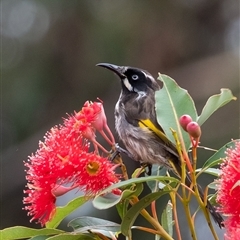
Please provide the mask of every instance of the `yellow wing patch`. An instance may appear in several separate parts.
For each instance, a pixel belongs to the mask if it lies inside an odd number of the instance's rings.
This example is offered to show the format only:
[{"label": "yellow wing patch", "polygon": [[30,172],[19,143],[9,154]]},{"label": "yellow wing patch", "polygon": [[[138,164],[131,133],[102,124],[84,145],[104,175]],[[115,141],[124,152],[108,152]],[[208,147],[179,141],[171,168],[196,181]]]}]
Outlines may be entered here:
[{"label": "yellow wing patch", "polygon": [[139,123],[138,121],[139,127],[143,128],[147,128],[152,131],[163,141],[168,145],[172,144],[171,143],[171,142],[162,131],[155,126],[153,122],[149,119],[144,119],[146,120],[140,120]]},{"label": "yellow wing patch", "polygon": [[[166,151],[170,151],[168,152],[171,153],[177,156],[177,153],[173,150],[172,146],[173,146],[172,142],[169,140],[162,130],[161,130],[155,126],[153,122],[149,119],[144,119],[146,120],[139,120],[138,125],[139,123],[139,127],[144,128],[146,128],[150,130],[156,134],[166,145]],[[181,170],[175,160],[173,159],[177,160],[174,158],[175,159],[168,158],[167,160],[171,166],[172,168],[179,177],[181,176]]]}]

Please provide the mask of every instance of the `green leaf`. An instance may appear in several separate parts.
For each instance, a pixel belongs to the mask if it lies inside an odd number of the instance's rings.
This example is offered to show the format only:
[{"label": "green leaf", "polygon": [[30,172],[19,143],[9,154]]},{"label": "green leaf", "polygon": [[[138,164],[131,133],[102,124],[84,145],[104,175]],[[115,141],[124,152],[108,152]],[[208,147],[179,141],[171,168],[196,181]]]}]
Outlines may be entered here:
[{"label": "green leaf", "polygon": [[228,89],[223,88],[222,90],[221,88],[221,92],[222,93],[211,96],[207,101],[197,121],[199,125],[201,125],[217,110],[229,102],[233,100],[236,100],[236,97],[233,96],[231,91]]},{"label": "green leaf", "polygon": [[121,201],[116,205],[116,208],[121,219],[123,219],[123,218],[125,215],[127,211],[129,204],[129,199],[125,199]]},{"label": "green leaf", "polygon": [[234,140],[230,142],[229,142],[222,147],[209,158],[204,164],[202,168],[206,168],[211,167],[218,163],[218,161],[221,162],[221,159],[225,158],[226,154],[225,153],[228,148],[233,147],[235,146],[236,142],[239,142],[240,140],[240,139],[235,139],[237,140]]},{"label": "green leaf", "polygon": [[140,183],[156,180],[166,183],[167,182],[174,182],[178,183],[181,181],[178,179],[173,177],[163,176],[150,176],[146,177],[134,178],[119,182],[115,184],[114,184],[100,192],[96,197],[96,198],[102,195],[110,192],[114,189],[119,188],[125,188],[130,185]]},{"label": "green leaf", "polygon": [[121,195],[114,195],[110,193],[102,195],[99,195],[93,199],[92,203],[94,207],[101,210],[110,208],[114,206],[119,203],[122,199],[130,197],[134,192],[134,191],[127,189],[123,191]]},{"label": "green leaf", "polygon": [[211,189],[217,190],[218,188],[218,183],[214,181],[208,184],[208,188]]},{"label": "green leaf", "polygon": [[114,206],[121,201],[121,199],[125,194],[125,196],[127,195],[128,196],[132,194],[132,191],[130,190],[124,190],[120,196],[119,196],[111,194],[107,194],[101,195],[96,196],[93,200],[92,203],[94,207],[101,210],[110,208]]},{"label": "green leaf", "polygon": [[124,199],[128,198],[133,195],[138,195],[142,192],[143,188],[142,184],[141,184],[134,185],[134,188],[124,190],[119,196],[110,193],[96,196],[93,200],[92,203],[94,207],[101,210],[110,208],[117,204]]},{"label": "green leaf", "polygon": [[220,159],[214,160],[208,163],[209,164],[205,167],[206,169],[211,167],[218,166],[220,165],[218,164],[221,164],[223,160],[221,157]]},{"label": "green leaf", "polygon": [[54,216],[46,225],[47,228],[56,228],[61,222],[61,221],[71,213],[88,201],[88,198],[85,196],[81,196],[72,200],[66,205],[61,207],[57,207],[56,209],[56,213]]},{"label": "green leaf", "polygon": [[29,239],[30,240],[45,240],[49,238],[49,236],[43,235],[39,235],[41,236],[36,236]]},{"label": "green leaf", "polygon": [[[137,196],[138,196],[142,193],[143,189],[144,188],[142,183],[139,183],[135,185],[134,188],[135,189],[132,195]],[[128,198],[132,196],[130,194],[130,196]],[[126,198],[121,198],[124,199]]]},{"label": "green leaf", "polygon": [[47,236],[51,235],[55,235],[61,233],[65,232],[64,231],[55,229],[46,229],[48,228],[40,229],[36,229],[20,226],[14,226],[16,227],[5,228],[7,229],[0,230],[0,233],[1,239],[8,240],[17,239],[21,239],[28,238],[41,235],[47,235]]},{"label": "green leaf", "polygon": [[97,229],[102,230],[114,232],[119,232],[120,230],[120,224],[118,224],[114,222],[98,218],[85,216],[83,217],[79,217],[69,222],[68,226],[72,227],[73,228],[75,233],[78,232],[85,232],[95,230]]},{"label": "green leaf", "polygon": [[182,128],[179,123],[179,119],[182,115],[187,114],[191,116],[194,122],[197,118],[197,114],[194,102],[188,92],[184,89],[178,86],[178,85],[173,79],[168,76],[159,74],[158,79],[163,82],[163,88],[155,93],[156,105],[155,103],[157,118],[158,122],[163,129],[167,137],[175,144],[175,141],[172,135],[171,128],[177,132],[180,139],[182,138],[184,142],[187,150],[190,146],[190,139],[188,135]]},{"label": "green leaf", "polygon": [[98,238],[92,234],[91,235],[89,234],[76,234],[67,233],[63,234],[51,237],[46,240],[67,240],[65,239],[70,240],[96,240],[100,238]]},{"label": "green leaf", "polygon": [[213,193],[215,194],[210,194],[208,198],[209,202],[214,206],[217,205],[217,200],[216,202],[217,196],[217,192]]},{"label": "green leaf", "polygon": [[167,232],[168,232],[170,236],[173,236],[173,227],[174,223],[172,215],[172,205],[170,201],[169,201],[166,206],[166,207],[163,211],[163,212],[161,216],[161,223],[163,227],[166,231]]},{"label": "green leaf", "polygon": [[[151,176],[164,176],[166,175],[167,169],[165,167],[161,167],[158,165],[154,164],[153,166],[152,164],[152,172]],[[159,181],[155,180],[156,181],[148,181],[147,184],[151,191],[154,192],[158,191],[159,189]]]},{"label": "green leaf", "polygon": [[143,189],[143,184],[141,183],[140,183],[132,185],[133,186],[135,190],[132,193],[132,194],[126,197],[123,196],[121,199],[121,200],[116,206],[118,213],[121,218],[122,219],[125,215],[127,211],[129,204],[129,198],[130,200],[133,195],[135,196],[139,196],[142,193]]},{"label": "green leaf", "polygon": [[141,168],[136,168],[132,174],[131,178],[135,178],[139,176],[141,173],[145,172],[145,168],[144,170],[141,166]]},{"label": "green leaf", "polygon": [[[204,173],[205,173],[218,177],[221,171],[220,169],[212,168],[207,168],[209,169],[204,169]],[[198,168],[200,169],[197,169],[194,171],[198,172],[202,171],[202,168]]]},{"label": "green leaf", "polygon": [[137,217],[143,209],[147,207],[152,202],[156,200],[160,197],[170,192],[171,191],[164,191],[166,192],[161,191],[163,192],[157,192],[151,193],[145,196],[130,208],[124,217],[121,226],[121,233],[126,236],[130,236],[131,234],[130,230],[134,223]]}]

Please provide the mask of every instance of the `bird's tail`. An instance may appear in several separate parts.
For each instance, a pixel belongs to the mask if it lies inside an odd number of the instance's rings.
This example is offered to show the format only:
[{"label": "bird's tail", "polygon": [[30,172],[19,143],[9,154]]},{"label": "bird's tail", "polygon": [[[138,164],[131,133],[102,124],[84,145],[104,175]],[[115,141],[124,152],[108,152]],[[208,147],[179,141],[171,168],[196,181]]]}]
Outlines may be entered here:
[{"label": "bird's tail", "polygon": [[[206,207],[209,211],[211,215],[214,220],[219,226],[220,228],[224,227],[224,221],[223,217],[219,214],[211,203],[207,199]],[[178,158],[176,159],[175,157],[174,161],[169,161],[171,164],[173,168],[175,173],[176,173],[180,178],[182,174],[181,163]],[[185,183],[188,187],[191,186],[192,182],[192,180],[188,172],[186,172],[186,176]],[[200,185],[198,183],[197,185],[198,191],[200,196],[202,200],[203,202],[204,200],[204,193]]]},{"label": "bird's tail", "polygon": [[[219,226],[220,228],[224,227],[224,220],[222,216],[217,212],[215,208],[209,201],[210,200],[207,200],[206,207],[209,211],[211,215],[214,220]],[[204,194],[202,189],[200,185],[198,183],[197,185],[198,191],[202,200],[204,201]],[[186,177],[186,185],[189,186],[191,185],[192,181],[190,176],[187,172]]]}]

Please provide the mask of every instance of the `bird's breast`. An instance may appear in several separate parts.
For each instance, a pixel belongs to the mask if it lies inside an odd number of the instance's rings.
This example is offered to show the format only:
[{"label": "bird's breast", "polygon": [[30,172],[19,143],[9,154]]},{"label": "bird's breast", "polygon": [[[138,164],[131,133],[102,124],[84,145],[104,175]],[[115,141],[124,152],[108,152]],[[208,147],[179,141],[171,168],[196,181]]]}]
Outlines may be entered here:
[{"label": "bird's breast", "polygon": [[159,140],[153,132],[147,128],[141,128],[130,123],[126,119],[124,106],[119,102],[117,102],[115,110],[115,127],[119,137],[129,152],[132,156],[134,160],[154,164],[165,165],[167,164],[166,160],[167,156],[166,157],[167,152],[162,148],[161,148],[159,144]]}]

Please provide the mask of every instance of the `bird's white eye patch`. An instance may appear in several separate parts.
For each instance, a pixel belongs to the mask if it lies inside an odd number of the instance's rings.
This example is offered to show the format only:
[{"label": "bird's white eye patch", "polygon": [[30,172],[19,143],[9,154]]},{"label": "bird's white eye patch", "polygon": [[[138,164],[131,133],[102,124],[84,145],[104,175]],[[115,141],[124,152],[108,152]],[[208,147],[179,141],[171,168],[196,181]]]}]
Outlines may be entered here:
[{"label": "bird's white eye patch", "polygon": [[125,86],[130,92],[133,91],[133,87],[132,86],[129,82],[127,78],[125,78],[124,80],[123,78],[123,82]]},{"label": "bird's white eye patch", "polygon": [[139,76],[135,74],[133,75],[132,76],[133,81],[134,80],[138,80]]}]

